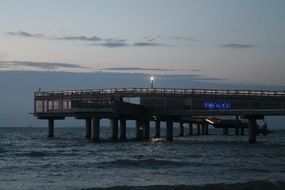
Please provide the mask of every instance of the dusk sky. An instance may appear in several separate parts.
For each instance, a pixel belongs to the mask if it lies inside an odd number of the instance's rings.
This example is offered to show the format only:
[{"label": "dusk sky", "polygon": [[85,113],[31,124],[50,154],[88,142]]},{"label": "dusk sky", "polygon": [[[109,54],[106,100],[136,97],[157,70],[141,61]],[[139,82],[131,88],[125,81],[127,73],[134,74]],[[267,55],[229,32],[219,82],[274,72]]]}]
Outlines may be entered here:
[{"label": "dusk sky", "polygon": [[285,1],[281,0],[165,0],[76,0],[1,0],[0,5],[0,70],[35,70],[87,72],[100,71],[131,72],[179,74],[195,74],[207,77],[222,79],[231,83],[264,84],[285,85],[284,77],[285,65]]}]

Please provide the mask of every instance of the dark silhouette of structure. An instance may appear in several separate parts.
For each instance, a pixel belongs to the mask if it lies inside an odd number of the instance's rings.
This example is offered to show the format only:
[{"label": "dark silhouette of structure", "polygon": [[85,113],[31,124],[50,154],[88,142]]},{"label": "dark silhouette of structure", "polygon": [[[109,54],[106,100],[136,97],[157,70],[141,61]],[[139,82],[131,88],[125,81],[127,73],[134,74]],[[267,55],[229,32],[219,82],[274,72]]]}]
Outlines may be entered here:
[{"label": "dark silhouette of structure", "polygon": [[[244,134],[244,128],[248,129],[249,142],[253,143],[256,142],[257,126],[257,120],[264,119],[264,116],[275,115],[285,115],[285,91],[240,90],[193,89],[155,88],[116,88],[112,89],[84,90],[48,91],[43,91],[35,92],[34,97],[34,115],[39,119],[47,119],[49,131],[48,137],[53,137],[54,133],[54,120],[65,119],[65,117],[74,117],[78,119],[84,119],[86,127],[86,137],[99,142],[100,132],[100,119],[105,118],[109,118],[111,127],[111,140],[126,140],[126,120],[136,120],[136,138],[141,140],[150,138],[150,121],[155,121],[155,137],[160,137],[160,121],[166,122],[166,140],[173,140],[173,122],[180,122],[180,136],[184,136],[184,124],[188,123],[189,127],[189,135],[193,135],[193,123],[197,128],[197,135],[204,134],[208,134],[208,125],[224,128],[224,134],[227,134],[228,128],[236,128],[236,134]],[[238,120],[230,122],[215,120],[213,116],[238,116],[249,121],[245,124]],[[136,98],[139,102],[133,103],[128,101],[131,98]]]}]

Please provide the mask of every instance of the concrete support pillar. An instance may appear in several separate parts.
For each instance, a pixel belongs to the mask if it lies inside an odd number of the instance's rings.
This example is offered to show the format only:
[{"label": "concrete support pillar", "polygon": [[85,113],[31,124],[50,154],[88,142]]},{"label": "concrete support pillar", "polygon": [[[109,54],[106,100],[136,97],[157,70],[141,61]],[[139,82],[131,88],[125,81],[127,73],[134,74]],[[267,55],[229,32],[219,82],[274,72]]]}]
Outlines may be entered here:
[{"label": "concrete support pillar", "polygon": [[208,135],[209,134],[208,130],[209,128],[208,124],[205,124],[205,135]]},{"label": "concrete support pillar", "polygon": [[143,131],[144,127],[143,124],[144,126],[143,120],[139,119],[137,119],[136,122],[136,139],[139,140],[143,140]]},{"label": "concrete support pillar", "polygon": [[244,135],[244,127],[241,127],[240,130],[240,135]]},{"label": "concrete support pillar", "polygon": [[184,125],[183,121],[180,121],[179,125],[180,129],[180,136],[184,136]]},{"label": "concrete support pillar", "polygon": [[229,133],[229,131],[227,127],[224,127],[223,130],[223,135],[228,135]]},{"label": "concrete support pillar", "polygon": [[240,134],[239,127],[236,127],[235,130],[235,135],[239,135]]},{"label": "concrete support pillar", "polygon": [[149,120],[145,120],[144,123],[144,139],[149,139],[150,137],[150,121]]},{"label": "concrete support pillar", "polygon": [[197,125],[197,135],[200,135],[201,133],[201,128],[200,123],[195,124]]},{"label": "concrete support pillar", "polygon": [[250,116],[248,124],[248,134],[249,140],[248,138],[249,143],[255,143],[256,141],[256,135],[257,131],[256,118],[252,117],[252,119]]},{"label": "concrete support pillar", "polygon": [[85,134],[86,132],[85,137],[86,138],[91,138],[91,131],[92,119],[91,118],[87,118],[86,120],[85,118]]},{"label": "concrete support pillar", "polygon": [[266,136],[268,132],[267,125],[267,123],[264,123],[262,127],[263,132],[262,130],[264,136]]},{"label": "concrete support pillar", "polygon": [[91,139],[94,141],[99,141],[100,139],[100,118],[96,117],[93,117],[92,120],[91,136]]},{"label": "concrete support pillar", "polygon": [[173,122],[171,121],[167,121],[166,124],[166,140],[171,141],[173,140]]},{"label": "concrete support pillar", "polygon": [[160,137],[160,120],[156,120],[155,123],[155,137],[158,138]]},{"label": "concrete support pillar", "polygon": [[191,122],[189,122],[189,135],[192,136],[193,134],[193,123]]},{"label": "concrete support pillar", "polygon": [[48,137],[54,137],[54,119],[48,119]]},{"label": "concrete support pillar", "polygon": [[110,118],[111,133],[111,140],[118,140],[118,119],[116,118],[112,118],[111,120]]},{"label": "concrete support pillar", "polygon": [[204,123],[201,125],[202,129],[202,135],[205,135],[205,124]]},{"label": "concrete support pillar", "polygon": [[126,120],[124,119],[120,119],[120,139],[122,140],[126,140]]}]

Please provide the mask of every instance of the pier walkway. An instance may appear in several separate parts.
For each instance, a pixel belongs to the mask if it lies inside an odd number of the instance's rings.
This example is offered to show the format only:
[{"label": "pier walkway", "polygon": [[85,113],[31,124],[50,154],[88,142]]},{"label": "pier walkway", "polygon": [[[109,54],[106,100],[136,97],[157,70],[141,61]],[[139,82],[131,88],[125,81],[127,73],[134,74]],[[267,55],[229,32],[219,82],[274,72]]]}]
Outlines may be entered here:
[{"label": "pier walkway", "polygon": [[[248,120],[248,126],[249,142],[256,142],[257,125],[256,121],[270,115],[285,115],[285,91],[245,90],[239,90],[231,89],[227,90],[219,89],[188,89],[166,88],[110,88],[108,89],[82,90],[48,91],[40,91],[34,93],[34,115],[39,119],[48,119],[49,135],[52,138],[54,131],[54,120],[61,119],[65,119],[65,117],[74,117],[78,119],[84,119],[86,128],[86,137],[96,141],[100,141],[100,119],[106,118],[110,119],[111,135],[112,140],[126,140],[126,120],[136,120],[136,137],[141,140],[150,138],[150,134],[149,125],[150,121],[154,121],[156,130],[155,137],[160,137],[160,122],[166,122],[166,140],[173,140],[173,122],[180,122],[180,135],[184,136],[184,128],[185,124],[189,124],[189,135],[193,135],[193,123],[197,128],[197,134],[208,134],[208,125],[215,125],[214,121],[207,119],[211,116],[236,116]],[[245,127],[237,127],[236,131],[240,129],[242,135]]]}]

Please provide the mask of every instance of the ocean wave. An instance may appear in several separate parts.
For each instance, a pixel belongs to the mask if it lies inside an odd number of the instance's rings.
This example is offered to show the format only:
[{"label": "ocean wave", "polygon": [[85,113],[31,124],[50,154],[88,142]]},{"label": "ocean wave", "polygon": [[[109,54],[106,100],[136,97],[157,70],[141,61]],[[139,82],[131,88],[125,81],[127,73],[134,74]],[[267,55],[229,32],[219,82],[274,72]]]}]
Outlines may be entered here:
[{"label": "ocean wave", "polygon": [[264,173],[269,173],[273,172],[269,169],[254,168],[239,168],[238,171],[245,172],[249,172]]},{"label": "ocean wave", "polygon": [[285,181],[278,181],[274,182],[262,180],[259,181],[251,181],[243,183],[227,184],[222,183],[218,184],[193,185],[162,185],[140,186],[121,186],[105,187],[101,187],[85,188],[81,190],[284,190],[285,188]]},{"label": "ocean wave", "polygon": [[173,166],[177,167],[186,165],[187,163],[188,162],[178,161],[168,160],[150,159],[140,159],[136,160],[128,159],[120,159],[116,160],[107,162],[102,162],[101,161],[100,166],[104,167],[104,166],[123,167],[147,167],[149,166],[154,167],[169,166]]},{"label": "ocean wave", "polygon": [[44,157],[48,155],[48,153],[43,151],[30,151],[32,152],[28,152],[26,155],[26,156],[33,157]]},{"label": "ocean wave", "polygon": [[[8,151],[7,150],[1,147],[0,148],[0,153],[4,153]],[[0,156],[1,156],[1,155],[0,154]]]}]

